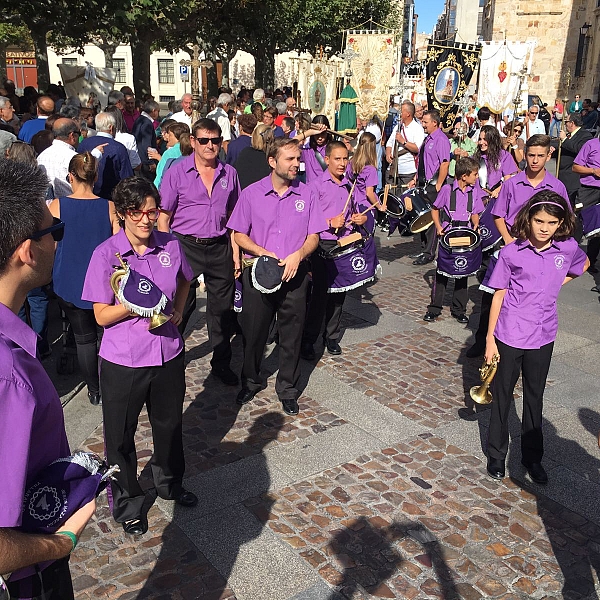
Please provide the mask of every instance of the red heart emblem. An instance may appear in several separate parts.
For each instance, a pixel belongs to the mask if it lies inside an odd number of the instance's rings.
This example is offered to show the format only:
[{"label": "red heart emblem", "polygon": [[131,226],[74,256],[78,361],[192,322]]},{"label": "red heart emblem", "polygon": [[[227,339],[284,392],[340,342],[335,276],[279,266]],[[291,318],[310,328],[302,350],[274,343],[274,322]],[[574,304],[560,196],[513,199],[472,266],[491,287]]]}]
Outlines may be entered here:
[{"label": "red heart emblem", "polygon": [[503,83],[507,76],[507,74],[505,71],[501,71],[498,73],[498,77],[501,83]]}]

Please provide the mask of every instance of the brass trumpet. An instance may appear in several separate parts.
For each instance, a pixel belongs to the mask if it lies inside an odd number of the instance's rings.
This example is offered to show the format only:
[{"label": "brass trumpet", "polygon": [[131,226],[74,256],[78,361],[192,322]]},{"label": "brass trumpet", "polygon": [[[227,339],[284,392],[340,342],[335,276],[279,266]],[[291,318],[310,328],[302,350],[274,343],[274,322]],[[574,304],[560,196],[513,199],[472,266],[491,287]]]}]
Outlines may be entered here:
[{"label": "brass trumpet", "polygon": [[[120,267],[114,267],[115,270],[110,279],[110,285],[116,297],[119,297],[121,279],[128,273],[129,267],[123,260],[120,253],[115,253],[120,263]],[[148,329],[152,330],[171,320],[173,315],[167,315],[162,312],[149,316],[149,325]]]},{"label": "brass trumpet", "polygon": [[479,370],[482,385],[470,387],[470,396],[476,404],[486,405],[491,403],[493,399],[489,388],[497,370],[500,357],[498,354],[494,354],[490,363],[485,362]]}]

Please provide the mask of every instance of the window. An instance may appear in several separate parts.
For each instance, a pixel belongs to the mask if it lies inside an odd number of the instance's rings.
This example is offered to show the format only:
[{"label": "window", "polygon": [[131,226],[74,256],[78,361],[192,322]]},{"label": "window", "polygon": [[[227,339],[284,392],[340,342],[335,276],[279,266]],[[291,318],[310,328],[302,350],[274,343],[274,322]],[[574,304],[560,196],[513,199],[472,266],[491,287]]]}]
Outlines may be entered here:
[{"label": "window", "polygon": [[174,61],[171,59],[158,59],[158,74],[159,84],[174,84]]},{"label": "window", "polygon": [[175,100],[175,96],[167,95],[166,96],[162,95],[160,96],[159,97],[159,102],[167,104]]},{"label": "window", "polygon": [[113,68],[116,72],[116,77],[115,84],[126,84],[126,67],[124,58],[113,58]]},{"label": "window", "polygon": [[63,58],[62,60],[62,64],[72,66],[77,66],[77,58]]}]

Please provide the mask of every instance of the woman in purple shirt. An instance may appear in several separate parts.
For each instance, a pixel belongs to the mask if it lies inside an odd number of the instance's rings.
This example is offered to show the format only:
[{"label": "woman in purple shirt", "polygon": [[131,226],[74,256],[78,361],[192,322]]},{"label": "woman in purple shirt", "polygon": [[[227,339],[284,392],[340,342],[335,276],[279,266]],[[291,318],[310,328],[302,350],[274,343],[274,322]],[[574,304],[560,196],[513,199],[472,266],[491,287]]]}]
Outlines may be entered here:
[{"label": "woman in purple shirt", "polygon": [[327,144],[333,140],[333,136],[325,130],[331,128],[328,120],[325,115],[316,115],[313,119],[311,129],[300,133],[295,139],[299,141],[310,137],[308,146],[302,148],[301,160],[305,165],[306,179],[306,183],[320,180],[324,171],[328,169],[325,160],[325,153]]},{"label": "woman in purple shirt", "polygon": [[493,298],[486,341],[485,359],[488,364],[496,354],[501,357],[492,386],[493,400],[487,448],[488,459],[487,472],[492,478],[501,479],[505,476],[505,460],[508,449],[508,419],[515,386],[521,372],[523,389],[523,412],[521,442],[522,462],[534,483],[547,484],[548,477],[541,463],[543,452],[542,414],[543,396],[558,326],[556,302],[562,286],[583,273],[589,266],[589,260],[572,237],[575,221],[567,201],[554,191],[544,190],[534,195],[520,211],[512,228],[512,234],[516,240],[502,248],[488,285],[496,290]]},{"label": "woman in purple shirt", "polygon": [[518,167],[510,153],[503,149],[500,135],[497,129],[491,125],[486,125],[481,129],[477,143],[478,148],[473,156],[480,164],[479,182],[478,185],[483,189],[490,190],[489,196],[493,199],[497,198],[500,191],[501,182],[505,179],[518,172]]},{"label": "woman in purple shirt", "polygon": [[[197,502],[196,496],[182,487],[185,465],[182,440],[182,410],[185,388],[183,341],[177,329],[193,275],[179,242],[172,234],[154,230],[160,211],[160,197],[154,185],[142,177],[132,177],[119,182],[113,193],[113,200],[122,230],[97,247],[91,258],[84,285],[82,299],[92,302],[96,321],[105,328],[99,354],[102,359],[100,372],[106,457],[109,464],[117,464],[120,468],[116,484],[112,484],[112,510],[115,521],[122,523],[125,533],[136,535],[145,533],[148,526],[143,509],[145,495],[137,479],[137,458],[134,438],[141,409],[146,405],[153,435],[154,453],[150,463],[156,491],[161,498],[174,500],[182,506],[194,506]],[[171,320],[149,331],[149,320],[131,312],[116,300],[109,280],[117,264],[117,251],[132,270],[154,283],[168,299],[164,314],[172,314]]]}]

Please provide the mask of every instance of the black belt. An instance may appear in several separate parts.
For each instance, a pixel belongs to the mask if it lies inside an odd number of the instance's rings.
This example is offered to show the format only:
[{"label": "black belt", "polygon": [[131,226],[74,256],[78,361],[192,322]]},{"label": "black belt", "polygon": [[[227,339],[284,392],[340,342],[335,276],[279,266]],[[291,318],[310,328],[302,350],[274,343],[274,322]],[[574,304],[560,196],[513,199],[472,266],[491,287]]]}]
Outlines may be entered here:
[{"label": "black belt", "polygon": [[220,236],[212,238],[200,238],[192,235],[188,235],[178,234],[178,237],[185,239],[199,245],[207,246],[222,243],[226,243],[228,239],[228,235],[224,234]]}]

